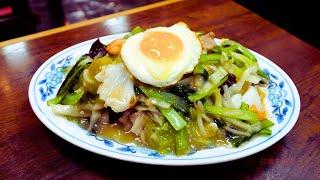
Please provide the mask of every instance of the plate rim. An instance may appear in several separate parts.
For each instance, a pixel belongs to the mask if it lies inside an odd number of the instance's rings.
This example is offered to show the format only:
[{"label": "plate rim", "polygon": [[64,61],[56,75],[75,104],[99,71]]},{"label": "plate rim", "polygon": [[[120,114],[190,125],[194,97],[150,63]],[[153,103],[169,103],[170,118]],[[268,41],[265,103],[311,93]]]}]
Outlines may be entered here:
[{"label": "plate rim", "polygon": [[[158,165],[180,166],[191,165],[198,165],[213,164],[230,161],[243,158],[259,152],[271,146],[277,142],[290,132],[296,123],[298,119],[300,111],[300,96],[298,91],[294,83],[290,77],[277,65],[267,58],[256,52],[252,50],[250,50],[257,58],[267,62],[273,68],[286,80],[292,93],[295,102],[291,118],[288,120],[287,124],[280,129],[275,136],[273,140],[267,140],[257,145],[253,148],[244,150],[238,155],[226,155],[224,158],[212,159],[212,157],[199,159],[182,159],[178,161],[175,159],[163,159],[149,158],[133,156],[129,154],[121,154],[119,157],[119,154],[108,150],[103,149],[99,149],[92,145],[84,143],[66,133],[60,129],[54,126],[52,122],[47,120],[47,119],[43,114],[39,112],[35,98],[33,93],[35,90],[35,82],[40,73],[46,66],[52,62],[58,57],[75,48],[81,46],[97,39],[96,37],[92,39],[75,44],[55,54],[49,58],[37,69],[32,78],[29,85],[28,92],[29,101],[33,111],[41,122],[51,131],[57,135],[61,138],[67,141],[72,144],[81,148],[106,157],[127,161],[138,163]],[[114,39],[122,36],[128,33],[119,33],[121,34],[116,34],[99,37],[100,38]]]}]

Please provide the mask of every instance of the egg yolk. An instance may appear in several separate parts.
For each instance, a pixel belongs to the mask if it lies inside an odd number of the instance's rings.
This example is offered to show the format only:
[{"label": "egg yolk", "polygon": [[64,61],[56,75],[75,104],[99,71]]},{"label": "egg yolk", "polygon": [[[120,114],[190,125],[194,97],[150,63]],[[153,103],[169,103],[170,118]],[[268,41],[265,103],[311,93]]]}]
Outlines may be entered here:
[{"label": "egg yolk", "polygon": [[176,58],[180,53],[183,49],[183,45],[181,40],[176,35],[166,32],[148,32],[142,41],[140,45],[140,48],[144,55],[154,60],[161,60],[159,61],[167,60],[171,60],[176,59]]}]

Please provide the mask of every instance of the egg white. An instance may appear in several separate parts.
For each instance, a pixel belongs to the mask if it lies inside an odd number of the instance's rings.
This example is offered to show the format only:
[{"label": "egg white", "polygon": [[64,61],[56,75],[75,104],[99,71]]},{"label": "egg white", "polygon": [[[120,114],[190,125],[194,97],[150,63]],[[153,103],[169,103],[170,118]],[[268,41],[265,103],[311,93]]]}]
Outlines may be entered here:
[{"label": "egg white", "polygon": [[[121,51],[121,56],[126,66],[132,75],[140,81],[144,83],[159,87],[162,87],[174,84],[181,79],[184,74],[191,72],[198,63],[198,60],[201,53],[201,45],[197,37],[194,32],[189,29],[184,23],[179,23],[169,27],[158,27],[146,30],[146,31],[135,35],[129,38],[124,44]],[[161,32],[170,33],[175,36],[179,38],[183,45],[183,49],[175,59],[167,60],[163,61],[159,61],[151,59],[144,54],[140,49],[140,45],[145,36],[151,32]]]}]

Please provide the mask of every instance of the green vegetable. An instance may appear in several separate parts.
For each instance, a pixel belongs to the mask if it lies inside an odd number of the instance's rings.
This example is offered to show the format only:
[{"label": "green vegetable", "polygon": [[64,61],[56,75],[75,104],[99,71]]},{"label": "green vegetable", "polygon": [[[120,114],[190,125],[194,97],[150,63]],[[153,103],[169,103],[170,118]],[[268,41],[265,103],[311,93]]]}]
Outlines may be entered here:
[{"label": "green vegetable", "polygon": [[221,85],[226,79],[227,72],[221,67],[219,67],[214,73],[209,76],[209,81],[205,82],[203,86],[200,90],[199,90],[193,94],[188,96],[188,99],[193,102],[201,99],[205,97],[210,96],[213,92],[214,94],[213,90]]},{"label": "green vegetable", "polygon": [[262,121],[261,122],[261,129],[263,129],[271,126],[275,124],[271,121],[267,119],[266,119]]},{"label": "green vegetable", "polygon": [[189,112],[191,120],[195,121],[197,117],[197,112],[195,108],[194,107],[190,107],[189,110],[190,114]]},{"label": "green vegetable", "polygon": [[231,108],[221,107],[205,104],[204,106],[206,111],[211,114],[217,116],[227,118],[231,118],[245,120],[251,123],[254,123],[258,121],[259,119],[258,115],[252,111],[239,109]]},{"label": "green vegetable", "polygon": [[257,72],[258,75],[266,79],[267,80],[269,80],[269,76],[263,71],[260,69],[258,69]]},{"label": "green vegetable", "polygon": [[221,49],[222,53],[230,54],[232,52],[237,51],[237,45],[224,45],[220,47],[222,48]]},{"label": "green vegetable", "polygon": [[[248,137],[242,136],[233,136],[233,137],[229,139],[229,141],[234,147],[238,147],[239,146],[244,142],[248,140],[255,135],[271,135],[272,133],[272,132],[268,127],[272,126],[273,124],[274,123],[269,120],[258,121],[258,122],[252,125],[245,123],[240,120],[233,119],[233,120],[226,118],[222,119],[241,129],[245,130],[251,134],[252,135]],[[258,130],[257,128],[258,126]]]},{"label": "green vegetable", "polygon": [[250,138],[251,137],[236,136],[230,139],[229,140],[229,141],[232,145],[234,147],[238,147],[244,142]]},{"label": "green vegetable", "polygon": [[227,122],[228,122],[236,127],[246,131],[247,132],[251,134],[252,133],[252,129],[251,125],[242,121],[237,119],[227,118],[225,118],[221,119]]},{"label": "green vegetable", "polygon": [[210,136],[211,130],[207,127],[211,127],[206,125],[205,124],[205,128],[208,133],[207,136],[203,136],[199,130],[198,125],[196,121],[193,121],[189,122],[186,128],[187,132],[189,136],[189,141],[192,146],[192,148],[197,149],[201,149],[210,147],[215,146],[216,146],[220,143],[223,144],[225,143],[218,138],[217,139],[216,133],[214,136]]},{"label": "green vegetable", "polygon": [[237,67],[242,68],[245,66],[245,62],[241,60],[238,58],[232,58],[234,59],[234,63]]},{"label": "green vegetable", "polygon": [[187,154],[190,150],[191,147],[190,146],[188,134],[186,130],[186,128],[185,128],[181,129],[182,130],[176,132],[175,137],[175,148],[176,146],[175,150],[177,156],[178,154],[178,156]]},{"label": "green vegetable", "polygon": [[145,126],[144,130],[145,134],[145,138],[148,145],[149,146],[154,149],[163,154],[172,153],[174,153],[176,148],[175,141],[175,131],[168,122],[166,122],[161,126],[159,126],[153,123],[147,123]]},{"label": "green vegetable", "polygon": [[215,53],[217,53],[221,54],[222,52],[222,50],[221,46],[216,46],[211,50]]},{"label": "green vegetable", "polygon": [[62,104],[70,105],[74,105],[75,104],[81,99],[84,94],[84,92],[83,88],[80,88],[78,89],[72,93],[71,94],[67,94],[64,98],[62,102]]},{"label": "green vegetable", "polygon": [[202,63],[200,63],[196,65],[193,71],[193,74],[204,74],[205,70],[205,69]]},{"label": "green vegetable", "polygon": [[130,31],[132,32],[129,32],[126,36],[125,34],[124,39],[127,39],[132,36],[141,32],[144,32],[145,30],[139,26],[137,26]]},{"label": "green vegetable", "polygon": [[252,63],[257,62],[257,61],[254,55],[245,47],[239,43],[231,40],[223,40],[223,42],[221,44],[222,47],[231,47],[233,50],[237,50],[239,52],[243,55],[250,59],[250,60]]},{"label": "green vegetable", "polygon": [[186,122],[183,118],[174,108],[170,107],[164,108],[163,106],[159,105],[161,103],[162,105],[167,103],[171,105],[177,109],[187,113],[189,110],[189,105],[181,98],[173,94],[169,93],[161,92],[161,91],[154,88],[142,86],[139,86],[139,89],[150,98],[158,103],[155,103],[155,104],[166,118],[173,127],[174,129],[178,131],[185,127],[187,123]]},{"label": "green vegetable", "polygon": [[[161,106],[160,104],[164,105],[168,104],[172,106],[176,109],[184,113],[188,113],[189,111],[189,106],[188,102],[187,102],[178,96],[174,94],[165,92],[163,92],[155,88],[151,87],[143,86],[139,86],[139,89],[151,99],[154,100],[155,104],[165,108],[165,106]],[[168,109],[168,106],[167,107]]]},{"label": "green vegetable", "polygon": [[219,62],[221,58],[221,54],[213,53],[211,54],[201,54],[200,59],[199,58],[200,63],[215,62],[219,63],[217,62]]},{"label": "green vegetable", "polygon": [[170,108],[171,105],[168,103],[157,98],[150,98],[151,102],[158,107],[165,108]]},{"label": "green vegetable", "polygon": [[239,119],[227,118],[220,119],[231,124],[235,127],[239,128],[243,130],[245,130],[245,132],[250,133],[252,135],[253,135],[260,132],[264,129],[273,125],[273,123],[269,120],[258,121],[254,124],[250,124],[246,123]]},{"label": "green vegetable", "polygon": [[188,99],[192,102],[194,102],[205,97],[210,95],[211,92],[213,92],[214,86],[212,83],[207,81],[208,82],[205,82],[203,86],[202,86],[200,90],[197,91],[193,94],[188,96]]},{"label": "green vegetable", "polygon": [[159,109],[161,112],[169,122],[176,131],[178,131],[184,128],[187,124],[187,123],[181,115],[176,111],[174,110],[176,109],[170,108],[166,109],[164,108],[160,108],[159,106]]},{"label": "green vegetable", "polygon": [[264,128],[266,129],[263,129],[256,134],[260,135],[271,135],[272,133],[272,131],[268,128]]},{"label": "green vegetable", "polygon": [[256,123],[252,125],[251,124],[253,134],[251,135],[257,134],[261,134],[266,135],[270,133],[271,134],[272,132],[268,128],[274,125],[275,124],[271,121],[267,119],[263,119],[265,120],[259,121]]},{"label": "green vegetable", "polygon": [[238,79],[240,79],[244,71],[242,71],[244,70],[240,68],[233,64],[232,65],[232,69],[233,67],[232,72],[236,77]]},{"label": "green vegetable", "polygon": [[65,97],[68,93],[73,91],[73,87],[76,85],[83,70],[87,68],[91,62],[92,61],[91,58],[90,58],[86,56],[82,56],[73,67],[68,74],[61,86],[58,92],[56,97],[47,101],[48,106],[52,105],[59,104]]},{"label": "green vegetable", "polygon": [[240,109],[247,110],[249,109],[249,105],[247,103],[243,102],[242,101]]},{"label": "green vegetable", "polygon": [[176,95],[175,94],[162,92],[161,95],[165,98],[167,102],[173,106],[173,107],[179,111],[183,112],[184,113],[188,113],[189,109],[189,105],[187,101],[183,100],[183,99]]},{"label": "green vegetable", "polygon": [[220,89],[216,88],[217,89],[213,90],[213,94],[215,98],[215,106],[222,107],[222,97],[220,93]]},{"label": "green vegetable", "polygon": [[56,97],[51,99],[47,101],[47,105],[49,106],[54,105],[56,105],[60,103],[64,97],[64,95],[59,95],[61,96],[56,96]]},{"label": "green vegetable", "polygon": [[237,80],[240,80],[242,75],[244,71],[243,68],[241,68],[234,64],[228,64],[230,63],[222,65],[224,69],[228,71],[228,72],[233,74],[235,75]]},{"label": "green vegetable", "polygon": [[211,83],[215,85],[220,86],[222,84],[224,83],[220,81],[222,80],[227,76],[228,72],[224,69],[221,67],[219,67],[214,73],[209,76],[209,78],[208,78]]},{"label": "green vegetable", "polygon": [[230,53],[233,58],[234,58],[235,62],[236,65],[240,67],[244,67],[242,66],[245,65],[247,67],[254,63],[255,62],[253,62],[247,57],[239,53],[233,52]]},{"label": "green vegetable", "polygon": [[92,111],[83,109],[78,106],[74,105],[64,105],[59,104],[55,105],[52,105],[51,108],[54,113],[57,114],[65,116],[76,117],[89,117],[91,116],[91,112]]}]

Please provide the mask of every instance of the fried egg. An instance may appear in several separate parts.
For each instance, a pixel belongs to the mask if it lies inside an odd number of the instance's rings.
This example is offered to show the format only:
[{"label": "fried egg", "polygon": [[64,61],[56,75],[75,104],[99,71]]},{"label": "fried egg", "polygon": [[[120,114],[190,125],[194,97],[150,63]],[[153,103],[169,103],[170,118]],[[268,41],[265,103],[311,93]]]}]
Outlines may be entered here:
[{"label": "fried egg", "polygon": [[186,24],[180,22],[170,27],[158,27],[149,29],[143,32],[130,37],[123,45],[121,51],[121,56],[127,68],[133,76],[142,82],[153,86],[160,87],[168,86],[174,84],[181,79],[184,74],[191,72],[198,63],[198,60],[201,53],[201,45],[195,33],[188,28]]}]

